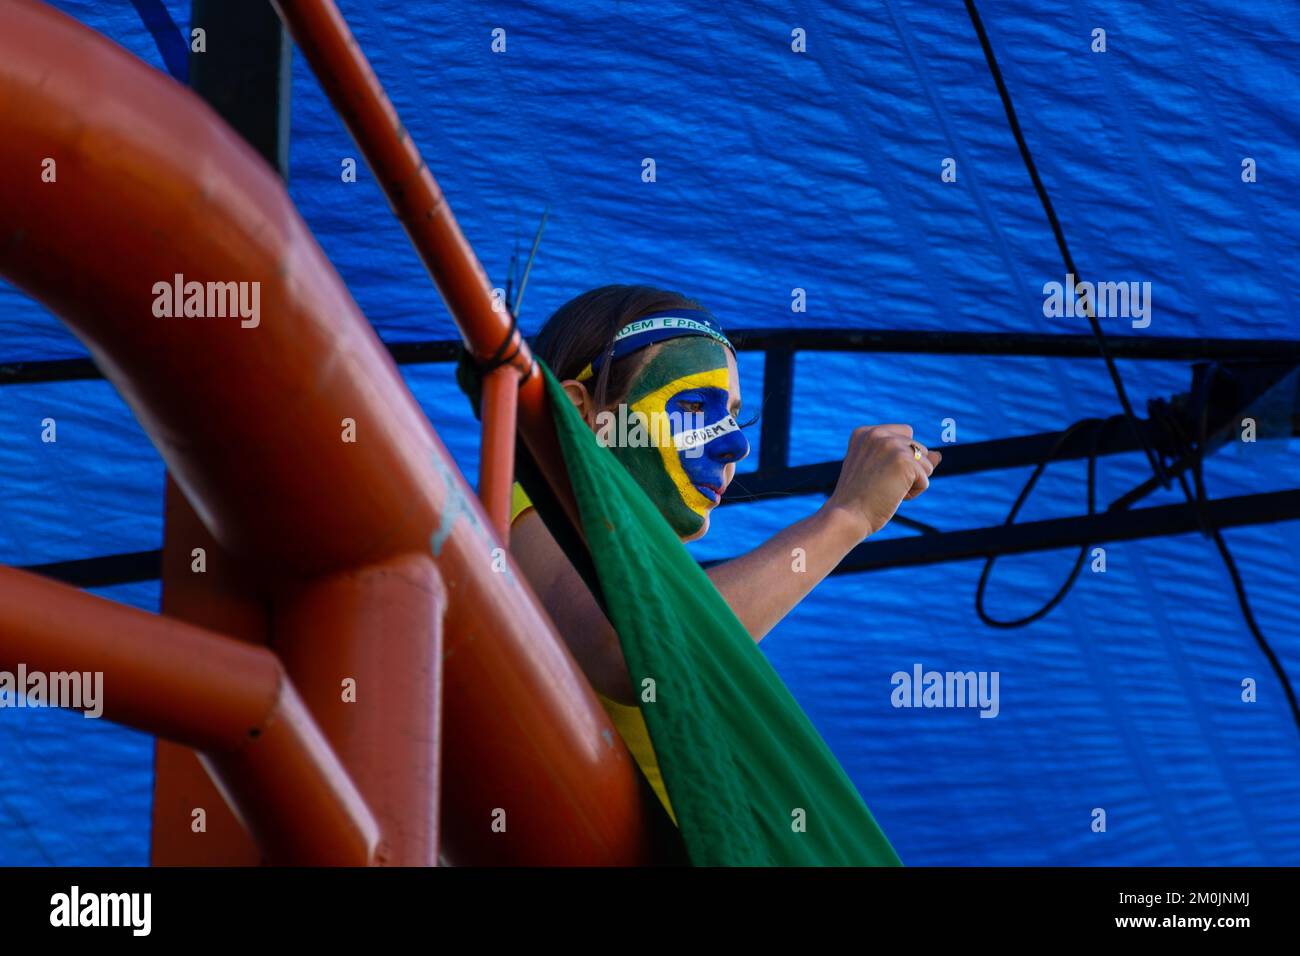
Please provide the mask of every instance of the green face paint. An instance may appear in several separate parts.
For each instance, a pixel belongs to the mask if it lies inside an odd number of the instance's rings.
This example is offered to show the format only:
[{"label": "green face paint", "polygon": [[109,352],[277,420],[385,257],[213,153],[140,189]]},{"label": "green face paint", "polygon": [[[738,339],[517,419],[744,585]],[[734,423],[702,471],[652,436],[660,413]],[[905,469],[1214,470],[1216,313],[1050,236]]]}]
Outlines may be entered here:
[{"label": "green face paint", "polygon": [[[636,375],[623,402],[647,424],[647,444],[616,442],[611,450],[653,501],[679,536],[688,538],[702,529],[708,511],[718,503],[725,465],[748,454],[748,444],[728,411],[730,381],[726,346],[704,337],[685,337],[669,341]],[[674,441],[694,441],[690,448],[679,447]]]}]

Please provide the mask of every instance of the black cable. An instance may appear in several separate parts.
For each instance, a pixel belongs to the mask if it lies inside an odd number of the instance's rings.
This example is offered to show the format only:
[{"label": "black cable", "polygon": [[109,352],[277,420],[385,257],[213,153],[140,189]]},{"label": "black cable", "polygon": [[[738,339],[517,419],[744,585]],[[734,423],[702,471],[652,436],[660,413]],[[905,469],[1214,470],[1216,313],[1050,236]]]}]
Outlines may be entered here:
[{"label": "black cable", "polygon": [[1235,562],[1219,529],[1215,527],[1212,531],[1213,539],[1223,559],[1233,584],[1244,619],[1250,632],[1282,685],[1298,730],[1300,730],[1300,709],[1294,689],[1282,665],[1256,622],[1240,575]]},{"label": "black cable", "polygon": [[[480,361],[474,359],[480,376],[484,378],[495,369],[512,363],[521,351],[524,341],[523,337],[515,334],[518,330],[517,318],[513,312],[509,312],[510,322],[505,337],[490,358]],[[474,358],[465,348],[463,351]],[[510,349],[512,343],[514,347]]]},{"label": "black cable", "polygon": [[[1074,423],[1060,434],[1043,460],[1039,462],[1014,503],[1003,525],[1011,525],[1048,464],[1052,462],[1070,437],[1081,428],[1088,426],[1091,430],[1087,475],[1088,499],[1088,516],[1094,515],[1096,502],[1096,464],[1101,435],[1114,418],[1104,419],[1087,418]],[[1012,629],[1025,626],[1046,616],[1062,601],[1072,588],[1084,563],[1090,545],[1086,542],[1081,547],[1071,572],[1052,598],[1031,615],[1011,620],[999,620],[992,617],[985,610],[984,597],[988,581],[997,555],[988,555],[980,577],[975,597],[975,608],[980,620],[988,626],[1001,629]]]},{"label": "black cable", "polygon": [[918,520],[899,515],[896,513],[891,520],[904,527],[907,527],[926,535],[933,535],[941,533],[938,528]]},{"label": "black cable", "polygon": [[[965,5],[978,37],[1022,158],[1047,217],[1069,275],[1078,279],[1079,274],[1072,260],[1063,231],[1032,158],[991,45],[973,0],[965,0]],[[1086,315],[1111,378],[1125,417],[1144,451],[1154,473],[1166,489],[1170,487],[1169,477],[1138,424],[1124,386],[1093,310],[1088,308]],[[1075,289],[1070,289],[1071,296],[1075,295]]]},{"label": "black cable", "polygon": [[1204,478],[1203,464],[1208,436],[1208,411],[1210,387],[1219,366],[1211,364],[1199,383],[1193,406],[1196,416],[1197,432],[1194,444],[1179,418],[1171,412],[1161,399],[1150,403],[1151,417],[1170,435],[1182,456],[1191,462],[1192,486],[1188,482],[1184,473],[1178,473],[1178,482],[1188,502],[1196,511],[1203,534],[1213,540],[1229,574],[1243,618],[1251,635],[1281,684],[1296,726],[1300,731],[1300,703],[1284,668],[1255,619],[1241,574],[1220,529],[1210,521],[1205,505],[1208,500]]},{"label": "black cable", "polygon": [[[513,314],[517,316],[521,310],[522,300],[533,263],[537,254],[542,236],[548,220],[550,207],[548,203],[544,210],[520,279],[518,290],[510,307]],[[507,304],[511,303],[507,292]]]},{"label": "black cable", "polygon": [[[525,340],[521,334],[516,340],[515,334],[518,330],[518,316],[527,279],[538,250],[549,212],[549,204],[543,213],[540,225],[535,235],[519,286],[518,290],[511,305],[511,289],[516,269],[517,255],[517,242],[515,252],[512,256],[505,289],[505,304],[510,320],[506,335],[501,343],[489,358],[477,363],[480,376],[484,377],[499,367],[513,363],[523,347]],[[519,381],[521,385],[528,376],[521,376]],[[514,347],[507,352],[513,342]]]},{"label": "black cable", "polygon": [[508,307],[513,300],[512,291],[512,287],[516,270],[518,255],[518,240],[516,236],[514,249],[510,260],[504,292],[504,301]]}]

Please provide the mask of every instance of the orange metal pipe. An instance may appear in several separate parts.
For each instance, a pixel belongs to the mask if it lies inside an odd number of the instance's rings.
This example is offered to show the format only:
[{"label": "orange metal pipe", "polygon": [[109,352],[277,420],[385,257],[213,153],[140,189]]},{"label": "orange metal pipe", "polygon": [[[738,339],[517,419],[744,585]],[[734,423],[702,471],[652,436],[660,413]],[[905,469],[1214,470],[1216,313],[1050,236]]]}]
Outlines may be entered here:
[{"label": "orange metal pipe", "polygon": [[[160,611],[164,616],[253,644],[266,645],[271,634],[270,607],[258,592],[257,582],[246,577],[243,568],[213,539],[170,476],[165,480],[161,594]],[[155,740],[150,852],[151,866],[253,866],[265,861],[265,854],[235,813],[230,809],[199,754],[181,744],[159,738]],[[192,807],[208,807],[206,831],[195,833],[191,826]],[[196,549],[203,557],[202,573],[195,573]]]},{"label": "orange metal pipe", "polygon": [[[302,221],[273,171],[196,96],[76,22],[32,0],[0,1],[0,272],[68,322],[127,401],[211,535],[266,592],[272,620],[305,582],[383,564],[402,555],[429,554],[445,584],[443,853],[451,862],[638,863],[650,855],[650,821],[635,767],[582,674],[512,564],[498,574],[492,554],[499,540],[384,349]],[[261,297],[256,324],[236,318],[163,317],[154,309],[177,274],[186,282],[244,282]],[[281,647],[309,636],[272,634],[277,650],[301,662],[309,647]],[[407,751],[390,736],[367,742],[395,760]],[[495,809],[510,809],[507,833],[492,830]],[[57,164],[57,181],[42,181],[47,157]],[[302,688],[314,701],[324,688]],[[339,749],[346,766],[358,758]],[[387,786],[412,784],[398,775]]]},{"label": "orange metal pipe", "polygon": [[328,738],[334,743],[353,779],[384,827],[381,861],[389,865],[432,866],[438,863],[438,812],[443,644],[442,624],[447,593],[430,555],[403,555],[374,566],[347,571],[290,589],[277,604],[274,645]]},{"label": "orange metal pipe", "polygon": [[519,376],[518,430],[576,528],[582,527],[549,411],[542,375],[526,342],[506,311],[494,307],[489,279],[457,223],[451,208],[333,0],[271,0],[332,103],[348,127],[441,294],[470,352],[481,361],[508,354]]},{"label": "orange metal pipe", "polygon": [[274,862],[304,865],[367,865],[377,857],[379,826],[296,692],[275,655],[265,649],[115,603],[30,574],[0,566],[0,669],[14,671],[22,664],[31,671],[102,674],[102,717],[201,749],[226,797]]},{"label": "orange metal pipe", "polygon": [[502,365],[483,377],[481,406],[482,434],[478,493],[492,526],[503,543],[508,542],[514,469],[519,373],[512,365]]}]

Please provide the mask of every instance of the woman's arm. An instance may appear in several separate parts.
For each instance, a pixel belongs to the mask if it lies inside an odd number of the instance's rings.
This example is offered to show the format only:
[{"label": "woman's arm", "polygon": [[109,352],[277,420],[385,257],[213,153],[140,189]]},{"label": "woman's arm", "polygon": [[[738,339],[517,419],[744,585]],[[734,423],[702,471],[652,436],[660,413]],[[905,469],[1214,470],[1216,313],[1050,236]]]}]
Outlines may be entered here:
[{"label": "woman's arm", "polygon": [[817,512],[781,531],[754,551],[708,569],[709,576],[755,641],[759,641],[792,609],[826,577],[855,546],[885,525],[893,516],[902,500],[916,497],[928,487],[928,478],[942,457],[938,452],[929,452],[918,461],[914,452],[910,425],[883,425],[859,428],[852,434],[835,491]]},{"label": "woman's arm", "polygon": [[[785,529],[754,551],[709,569],[710,578],[756,642],[761,639],[840,562],[851,549],[888,522],[904,499],[916,497],[928,487],[928,478],[941,457],[936,451],[917,461],[912,450],[912,429],[904,424],[858,428],[851,437],[835,491],[817,512]],[[629,706],[636,701],[617,635],[581,579],[533,510],[521,516],[512,530],[511,552],[596,691]],[[795,548],[804,549],[798,562]]]},{"label": "woman's arm", "polygon": [[510,547],[512,555],[595,690],[625,705],[634,704],[634,693],[616,632],[559,545],[550,534],[535,509],[528,509],[512,525]]},{"label": "woman's arm", "polygon": [[707,574],[755,641],[759,641],[796,605],[816,587],[865,536],[860,517],[827,502],[813,514],[787,527],[757,548],[741,556],[707,569]]}]

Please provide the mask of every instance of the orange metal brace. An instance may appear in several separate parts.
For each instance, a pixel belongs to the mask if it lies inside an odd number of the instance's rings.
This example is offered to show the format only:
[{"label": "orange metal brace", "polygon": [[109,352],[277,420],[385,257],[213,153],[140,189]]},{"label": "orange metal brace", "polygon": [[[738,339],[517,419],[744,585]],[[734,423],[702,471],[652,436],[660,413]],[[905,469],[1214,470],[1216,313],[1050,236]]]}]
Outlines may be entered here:
[{"label": "orange metal brace", "polygon": [[[577,665],[512,563],[501,574],[493,552],[500,540],[377,338],[268,166],[195,95],[75,21],[33,0],[0,0],[0,258],[0,272],[69,323],[129,405],[205,528],[265,608],[263,639],[278,658],[379,825],[381,860],[432,863],[438,852],[454,863],[637,863],[652,859],[653,798],[646,799],[637,770]],[[491,309],[485,282],[448,214],[431,207],[420,211],[444,243],[454,315],[473,309],[471,344],[476,355],[490,356],[507,336],[505,318]],[[257,283],[261,321],[158,315],[155,289],[180,274],[186,282]],[[520,428],[549,475],[563,479],[538,373],[520,348]],[[69,637],[52,610],[67,588],[16,605],[52,654]],[[106,690],[127,684],[116,660],[105,665]],[[315,795],[288,791],[265,799],[324,800],[323,783]],[[340,697],[341,684],[352,678],[358,690],[355,704]],[[57,182],[42,181],[43,159],[57,161]],[[248,784],[255,770],[238,765],[227,772]],[[11,620],[0,626],[0,654],[10,644]]]},{"label": "orange metal brace", "polygon": [[[442,296],[471,354],[481,362],[490,362],[495,355],[511,355],[509,365],[518,373],[518,430],[576,529],[582,528],[547,403],[543,379],[526,342],[506,309],[495,308],[487,275],[464,236],[447,201],[333,0],[272,0],[330,100],[352,134]],[[505,419],[494,421],[484,401],[484,457],[493,469],[513,468],[513,444],[508,454],[488,454],[490,431],[492,444],[504,442]],[[493,475],[487,501],[495,526],[502,506],[508,522],[508,484],[502,492],[503,478]],[[500,376],[492,414],[513,417]]]},{"label": "orange metal brace", "polygon": [[519,372],[513,365],[502,365],[488,373],[483,379],[481,404],[482,434],[478,493],[490,522],[503,542],[509,541],[517,418],[516,414],[519,388]]},{"label": "orange metal brace", "polygon": [[[268,650],[90,595],[40,577],[0,566],[0,669],[13,671],[22,663],[31,671],[102,674],[102,717],[183,743],[202,751],[211,773],[273,862],[313,865],[366,865],[377,861],[380,827],[302,701],[276,656]],[[184,825],[189,828],[195,820],[187,814]]]}]

